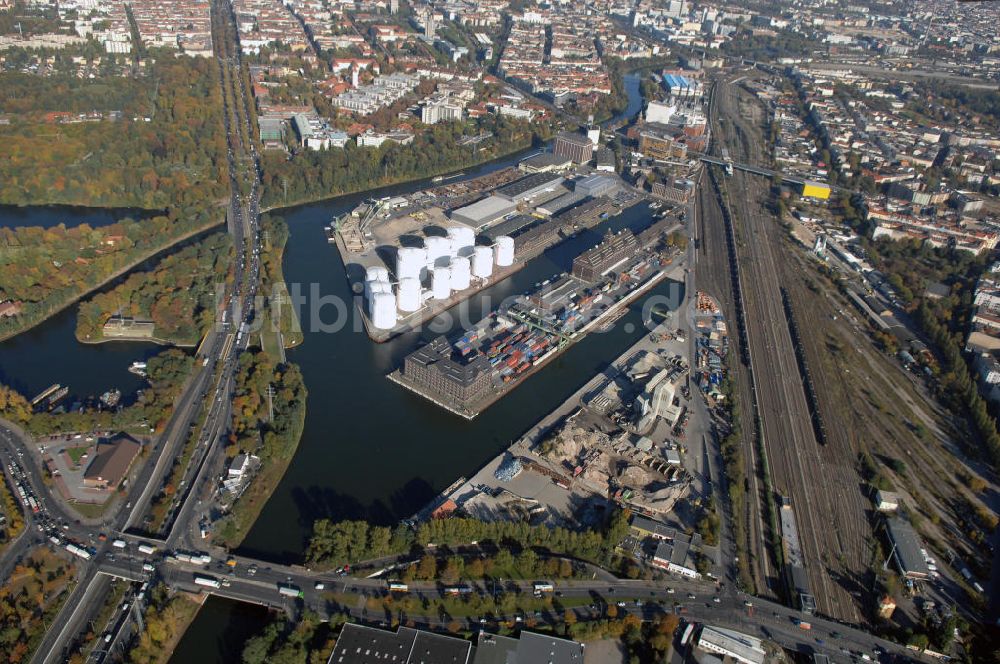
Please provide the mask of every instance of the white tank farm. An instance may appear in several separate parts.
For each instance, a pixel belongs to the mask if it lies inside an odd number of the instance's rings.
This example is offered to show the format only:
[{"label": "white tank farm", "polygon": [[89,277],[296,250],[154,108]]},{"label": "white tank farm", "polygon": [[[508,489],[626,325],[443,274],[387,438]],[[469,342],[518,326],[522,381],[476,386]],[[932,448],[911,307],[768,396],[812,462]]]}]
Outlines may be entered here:
[{"label": "white tank farm", "polygon": [[492,275],[493,263],[493,248],[485,246],[476,246],[474,249],[471,262],[471,272],[473,276],[482,279],[487,279]]},{"label": "white tank farm", "polygon": [[422,303],[421,286],[419,279],[414,277],[405,277],[400,280],[397,289],[397,306],[400,311],[408,313],[416,311],[419,309]]},{"label": "white tank farm", "polygon": [[514,240],[508,236],[501,236],[496,239],[494,246],[496,265],[500,267],[506,267],[513,265],[514,255]]},{"label": "white tank farm", "polygon": [[396,297],[390,292],[374,292],[370,301],[370,317],[374,327],[381,330],[389,330],[396,326],[397,320]]},{"label": "white tank farm", "polygon": [[428,268],[437,265],[447,265],[447,261],[450,257],[450,252],[451,244],[449,239],[445,237],[434,236],[426,238],[425,245],[427,254],[425,263]]},{"label": "white tank farm", "polygon": [[469,258],[463,257],[457,257],[452,259],[450,281],[452,291],[461,291],[469,288],[471,280],[471,264]]},{"label": "white tank farm", "polygon": [[467,257],[471,255],[475,242],[475,235],[474,230],[468,227],[462,226],[447,229],[447,232],[450,244],[450,253],[452,257]]},{"label": "white tank farm", "polygon": [[450,267],[444,266],[436,266],[431,269],[431,289],[433,298],[439,300],[444,300],[450,298],[451,286],[451,271]]},{"label": "white tank farm", "polygon": [[421,247],[402,247],[397,249],[396,275],[399,280],[410,278],[415,278],[419,279],[422,271],[425,268],[427,260],[427,253],[425,249]]}]

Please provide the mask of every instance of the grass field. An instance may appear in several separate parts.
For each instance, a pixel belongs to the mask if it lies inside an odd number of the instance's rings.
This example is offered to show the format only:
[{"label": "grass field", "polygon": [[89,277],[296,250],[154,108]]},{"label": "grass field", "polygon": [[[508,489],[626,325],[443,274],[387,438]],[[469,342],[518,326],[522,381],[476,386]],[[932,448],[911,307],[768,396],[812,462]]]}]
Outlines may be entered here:
[{"label": "grass field", "polygon": [[74,465],[79,466],[84,455],[89,453],[91,446],[81,446],[79,447],[73,447],[66,449],[66,453],[72,461]]}]

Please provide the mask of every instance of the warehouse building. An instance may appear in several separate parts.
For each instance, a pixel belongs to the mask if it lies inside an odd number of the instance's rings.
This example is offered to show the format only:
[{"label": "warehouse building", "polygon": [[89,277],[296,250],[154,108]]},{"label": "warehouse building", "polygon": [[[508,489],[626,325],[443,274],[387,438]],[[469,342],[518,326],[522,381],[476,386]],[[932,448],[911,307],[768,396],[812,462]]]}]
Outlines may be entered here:
[{"label": "warehouse building", "polygon": [[676,533],[675,529],[660,522],[645,517],[640,515],[634,515],[630,523],[630,529],[639,539],[652,538],[660,540],[672,539]]},{"label": "warehouse building", "polygon": [[516,203],[525,201],[544,192],[554,190],[563,183],[564,178],[558,174],[547,172],[528,175],[497,189],[494,195],[507,200]]},{"label": "warehouse building", "polygon": [[586,196],[595,197],[611,193],[616,190],[618,185],[617,180],[613,177],[605,175],[594,174],[579,180],[575,183],[575,191]]},{"label": "warehouse building", "polygon": [[485,396],[492,386],[490,366],[484,355],[478,353],[471,361],[466,362],[454,359],[452,351],[452,347],[444,336],[440,336],[427,345],[406,356],[402,372],[403,377],[417,386],[441,396],[462,406],[468,406]]},{"label": "warehouse building", "polygon": [[553,149],[553,153],[558,156],[569,158],[574,162],[580,164],[589,162],[593,157],[594,144],[588,136],[574,132],[560,132],[555,139]]},{"label": "warehouse building", "polygon": [[704,625],[694,646],[701,650],[730,658],[742,664],[765,664],[766,654],[761,639],[734,630]]},{"label": "warehouse building", "polygon": [[802,186],[801,196],[823,200],[829,199],[831,189],[829,185],[812,181],[805,181]]},{"label": "warehouse building", "polygon": [[516,203],[496,195],[492,195],[469,205],[453,210],[450,214],[452,221],[463,223],[473,228],[478,232],[497,220],[502,218],[516,209]]},{"label": "warehouse building", "polygon": [[480,631],[472,664],[582,664],[585,656],[585,645],[580,643],[546,634],[521,631],[519,638],[495,635]]},{"label": "warehouse building", "polygon": [[539,153],[523,160],[519,164],[519,169],[527,173],[556,172],[567,170],[572,166],[572,160],[567,157],[556,155],[550,152]]},{"label": "warehouse building", "polygon": [[691,536],[675,531],[673,538],[659,540],[651,562],[653,565],[682,576],[695,579],[700,578],[701,574],[697,570],[694,556],[694,552],[701,544],[701,535],[696,533]]},{"label": "warehouse building", "polygon": [[546,215],[553,216],[578,204],[588,197],[575,191],[570,192],[537,206],[536,211],[541,214]]},{"label": "warehouse building", "polygon": [[908,521],[899,517],[893,517],[886,520],[888,536],[892,546],[891,554],[904,577],[912,579],[925,579],[931,574],[921,549],[919,538]]},{"label": "warehouse building", "polygon": [[606,272],[616,265],[634,255],[639,249],[639,242],[635,235],[626,228],[615,235],[609,230],[602,243],[578,256],[573,262],[572,272],[573,276],[588,282],[595,282]]},{"label": "warehouse building", "polygon": [[399,664],[423,663],[472,664],[472,644],[462,639],[404,627],[400,627],[394,632],[347,622],[343,627],[329,660],[329,664],[382,664],[389,661]]},{"label": "warehouse building", "polygon": [[495,224],[482,234],[490,243],[494,243],[498,237],[504,236],[515,237],[529,227],[540,222],[538,218],[531,215],[520,214]]},{"label": "warehouse building", "polygon": [[108,441],[99,443],[96,448],[94,458],[86,470],[83,477],[83,484],[84,488],[108,489],[117,487],[125,477],[131,465],[141,450],[141,444],[126,434],[122,434]]}]

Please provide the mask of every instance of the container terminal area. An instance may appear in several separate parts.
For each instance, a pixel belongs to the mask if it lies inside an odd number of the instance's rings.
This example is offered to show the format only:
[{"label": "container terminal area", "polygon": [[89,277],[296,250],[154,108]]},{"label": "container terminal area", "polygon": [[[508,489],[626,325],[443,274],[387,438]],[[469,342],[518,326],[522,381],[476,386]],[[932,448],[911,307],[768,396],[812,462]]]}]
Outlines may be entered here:
[{"label": "container terminal area", "polygon": [[669,242],[668,233],[677,223],[672,218],[657,222],[637,236],[627,229],[615,234],[609,233],[600,244],[576,257],[571,273],[557,275],[495,310],[471,328],[452,338],[441,336],[405,357],[402,367],[388,375],[391,380],[459,416],[472,419],[593,329],[615,319],[621,310],[667,276],[671,263],[680,256],[680,251]]},{"label": "container terminal area", "polygon": [[342,258],[353,292],[365,294],[357,303],[368,337],[380,343],[416,328],[482,290],[511,276],[541,253],[583,229],[590,228],[644,200],[644,196],[613,175],[589,173],[587,168],[528,174],[512,167],[477,178],[448,184],[402,196],[370,200],[335,219],[327,229],[328,241],[335,244]]}]

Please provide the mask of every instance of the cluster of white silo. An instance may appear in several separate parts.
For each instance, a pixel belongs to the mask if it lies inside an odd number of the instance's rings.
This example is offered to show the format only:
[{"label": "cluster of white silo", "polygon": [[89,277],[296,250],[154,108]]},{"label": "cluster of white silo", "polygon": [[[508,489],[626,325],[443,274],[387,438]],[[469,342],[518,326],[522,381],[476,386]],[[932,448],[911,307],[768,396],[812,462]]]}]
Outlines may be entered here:
[{"label": "cluster of white silo", "polygon": [[379,329],[390,329],[396,325],[397,317],[396,297],[389,281],[389,272],[385,267],[376,266],[366,269],[365,291],[369,304],[369,315],[374,326]]},{"label": "cluster of white silo", "polygon": [[[365,296],[369,305],[369,316],[376,329],[390,329],[396,326],[399,312],[407,314],[417,311],[427,299],[446,300],[454,293],[469,289],[473,278],[485,280],[492,276],[494,266],[507,267],[514,263],[514,240],[506,236],[497,237],[494,246],[475,246],[475,232],[469,227],[447,228],[447,236],[426,237],[423,247],[401,247],[397,249],[396,275],[397,281],[395,295],[389,280],[389,271],[384,267],[369,267],[366,273]],[[422,282],[425,277],[429,278],[428,289],[424,289]]]}]

